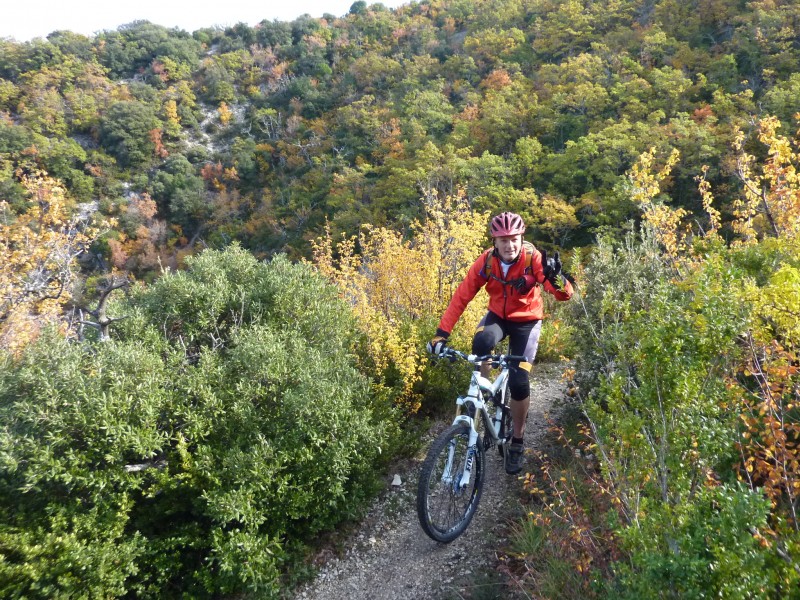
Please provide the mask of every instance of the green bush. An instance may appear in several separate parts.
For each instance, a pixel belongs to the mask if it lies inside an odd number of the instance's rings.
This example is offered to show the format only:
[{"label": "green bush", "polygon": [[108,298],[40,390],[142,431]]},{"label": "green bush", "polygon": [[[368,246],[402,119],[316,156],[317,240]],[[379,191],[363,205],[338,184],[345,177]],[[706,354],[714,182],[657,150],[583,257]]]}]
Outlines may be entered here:
[{"label": "green bush", "polygon": [[284,256],[263,264],[237,247],[192,258],[185,272],[169,274],[113,304],[113,315],[126,315],[109,342],[79,345],[48,334],[14,360],[4,355],[0,384],[0,592],[5,597],[210,597],[248,592],[267,598],[279,594],[279,580],[293,554],[318,533],[356,514],[376,485],[376,473],[392,434],[390,409],[370,394],[370,381],[353,368],[353,350],[358,341],[350,313],[327,284],[307,266],[291,264]]},{"label": "green bush", "polygon": [[123,595],[127,580],[136,574],[146,541],[130,523],[133,495],[141,488],[140,477],[125,471],[126,463],[147,460],[162,451],[170,433],[161,427],[159,416],[170,403],[171,393],[162,385],[170,377],[161,359],[132,344],[108,344],[100,352],[68,343],[54,334],[43,337],[15,363],[5,356],[0,383],[0,515],[0,589],[5,597],[63,598],[83,595],[97,597]]},{"label": "green bush", "polygon": [[730,301],[732,289],[738,284],[735,269],[719,261],[710,260],[697,272],[680,279],[662,263],[647,239],[639,247],[631,242],[625,247],[611,247],[601,243],[587,272],[589,290],[584,306],[586,311],[579,325],[587,334],[582,340],[583,347],[578,363],[583,379],[581,387],[590,391],[584,407],[606,456],[617,464],[605,466],[617,471],[619,491],[629,495],[629,508],[635,515],[637,499],[643,493],[673,504],[685,499],[708,468],[715,469],[735,455],[734,436],[737,414],[727,408],[733,405],[724,379],[727,369],[738,357],[737,337],[747,326],[747,308]]},{"label": "green bush", "polygon": [[612,566],[619,580],[607,596],[636,598],[769,597],[781,578],[776,551],[762,548],[755,532],[766,531],[769,505],[759,494],[738,488],[731,465],[737,461],[738,404],[725,379],[736,368],[741,351],[738,338],[748,325],[749,307],[732,301],[745,276],[722,252],[710,253],[691,270],[678,271],[660,256],[657,245],[645,233],[639,241],[631,236],[621,244],[599,243],[588,266],[580,327],[585,333],[578,361],[583,393],[583,409],[592,426],[594,449],[621,516],[617,530],[627,559]]},{"label": "green bush", "polygon": [[617,578],[607,597],[640,600],[666,598],[696,599],[712,597],[740,600],[777,597],[778,584],[775,553],[750,532],[766,529],[770,503],[761,495],[739,486],[723,485],[702,490],[693,501],[666,513],[663,507],[656,507],[640,527],[629,528],[623,536],[630,553],[630,561],[616,564]]}]

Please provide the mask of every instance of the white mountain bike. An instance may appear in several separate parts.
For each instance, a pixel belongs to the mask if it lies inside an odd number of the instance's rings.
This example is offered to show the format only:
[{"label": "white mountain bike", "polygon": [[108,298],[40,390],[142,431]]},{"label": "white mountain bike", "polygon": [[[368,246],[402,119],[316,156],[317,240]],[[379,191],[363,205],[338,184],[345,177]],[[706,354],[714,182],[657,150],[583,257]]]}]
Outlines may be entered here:
[{"label": "white mountain bike", "polygon": [[491,355],[483,356],[469,355],[451,348],[446,348],[440,357],[452,360],[464,359],[477,367],[487,362],[501,369],[493,381],[481,376],[477,370],[473,371],[467,395],[457,397],[457,414],[452,425],[434,441],[422,466],[417,491],[417,510],[421,526],[427,535],[438,542],[449,543],[464,533],[475,513],[481,496],[485,472],[485,452],[495,445],[504,458],[509,454],[503,450],[511,441],[512,425],[508,389],[509,363],[526,362],[527,357],[510,355]]}]

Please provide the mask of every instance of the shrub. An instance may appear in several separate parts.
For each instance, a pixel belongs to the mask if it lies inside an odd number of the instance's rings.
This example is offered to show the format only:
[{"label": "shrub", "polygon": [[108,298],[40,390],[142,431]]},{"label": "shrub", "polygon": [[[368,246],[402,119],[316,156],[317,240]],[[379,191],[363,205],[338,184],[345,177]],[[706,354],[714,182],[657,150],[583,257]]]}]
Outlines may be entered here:
[{"label": "shrub", "polygon": [[152,286],[135,290],[129,299],[114,303],[113,314],[128,314],[108,343],[76,345],[51,334],[30,347],[15,362],[6,355],[0,380],[0,507],[0,589],[8,596],[43,597],[159,597],[179,595],[207,597],[248,592],[267,597],[277,595],[288,557],[316,534],[355,514],[374,488],[376,472],[390,438],[390,410],[370,394],[369,380],[353,368],[354,322],[333,289],[307,266],[291,264],[284,256],[262,264],[237,247],[191,258],[186,272],[166,274]]},{"label": "shrub", "polygon": [[617,580],[608,591],[608,597],[651,598],[698,598],[712,595],[729,598],[773,597],[788,590],[795,576],[770,537],[776,534],[764,490],[739,486],[732,467],[748,449],[738,445],[743,403],[731,375],[741,368],[744,333],[751,324],[752,306],[742,301],[741,289],[750,282],[727,252],[713,252],[683,268],[681,278],[659,255],[656,245],[645,234],[639,242],[630,237],[622,246],[600,243],[586,272],[588,279],[581,328],[592,335],[583,340],[579,361],[583,407],[591,429],[593,448],[601,463],[603,484],[619,514],[615,531],[628,558],[613,565]]},{"label": "shrub", "polygon": [[737,485],[721,485],[702,490],[694,501],[674,510],[656,506],[640,528],[628,528],[622,537],[630,553],[630,562],[616,563],[617,580],[608,592],[609,597],[638,599],[659,598],[705,598],[710,596],[733,599],[771,598],[777,589],[775,577],[775,554],[751,530],[766,529],[770,503],[760,494]]}]

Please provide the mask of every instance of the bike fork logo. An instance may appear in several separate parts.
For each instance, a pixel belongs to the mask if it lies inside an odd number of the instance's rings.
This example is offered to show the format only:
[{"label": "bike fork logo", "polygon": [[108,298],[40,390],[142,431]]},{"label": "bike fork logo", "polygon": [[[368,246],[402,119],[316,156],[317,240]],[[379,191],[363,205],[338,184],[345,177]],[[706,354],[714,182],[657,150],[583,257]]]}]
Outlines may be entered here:
[{"label": "bike fork logo", "polygon": [[466,470],[467,472],[471,472],[473,464],[475,453],[475,449],[471,447],[469,451],[466,463]]}]

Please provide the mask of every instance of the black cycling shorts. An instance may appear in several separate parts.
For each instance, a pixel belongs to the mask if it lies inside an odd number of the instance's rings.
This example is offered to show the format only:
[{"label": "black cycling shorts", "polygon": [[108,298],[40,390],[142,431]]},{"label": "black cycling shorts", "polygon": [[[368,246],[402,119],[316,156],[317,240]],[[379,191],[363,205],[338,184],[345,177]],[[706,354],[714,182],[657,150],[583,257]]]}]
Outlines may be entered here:
[{"label": "black cycling shorts", "polygon": [[489,310],[480,322],[473,338],[472,353],[480,356],[490,354],[498,343],[507,337],[509,338],[509,354],[526,356],[529,361],[509,366],[509,389],[512,400],[522,400],[530,396],[529,374],[537,352],[541,327],[541,320],[535,320],[523,322],[505,320]]}]

